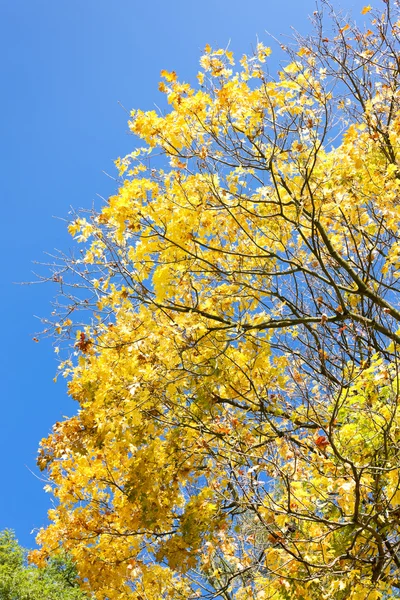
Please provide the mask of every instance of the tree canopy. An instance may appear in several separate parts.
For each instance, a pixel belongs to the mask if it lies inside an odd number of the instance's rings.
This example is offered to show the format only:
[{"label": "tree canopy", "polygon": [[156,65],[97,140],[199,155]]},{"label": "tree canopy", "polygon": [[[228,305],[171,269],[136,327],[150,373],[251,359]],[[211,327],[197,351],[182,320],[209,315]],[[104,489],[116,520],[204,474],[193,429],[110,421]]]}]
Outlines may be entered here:
[{"label": "tree canopy", "polygon": [[381,11],[363,8],[363,27],[341,19],[325,1],[314,14],[314,34],[277,49],[285,54],[276,77],[269,72],[270,48],[259,42],[254,53],[235,63],[232,52],[206,47],[195,87],[179,80],[175,72],[163,72],[160,87],[171,107],[165,112],[133,110],[129,126],[140,141],[130,155],[117,160],[120,187],[99,212],[79,213],[69,227],[81,251],[55,260],[53,278],[59,286],[56,335],[75,340],[72,354],[61,365],[72,397],[79,402],[78,415],[55,424],[52,434],[41,443],[38,465],[47,472],[56,503],[50,514],[51,524],[38,535],[42,548],[31,556],[39,564],[63,548],[75,559],[81,579],[98,599],[143,600],[205,598],[232,600],[352,599],[396,597],[400,592],[400,429],[399,399],[400,289],[400,180],[399,161],[400,119],[400,14],[398,1],[386,0]]},{"label": "tree canopy", "polygon": [[53,558],[41,569],[26,564],[26,552],[18,543],[13,532],[6,530],[0,533],[0,600],[83,600],[88,597],[80,590],[76,570],[71,561],[68,557]]}]

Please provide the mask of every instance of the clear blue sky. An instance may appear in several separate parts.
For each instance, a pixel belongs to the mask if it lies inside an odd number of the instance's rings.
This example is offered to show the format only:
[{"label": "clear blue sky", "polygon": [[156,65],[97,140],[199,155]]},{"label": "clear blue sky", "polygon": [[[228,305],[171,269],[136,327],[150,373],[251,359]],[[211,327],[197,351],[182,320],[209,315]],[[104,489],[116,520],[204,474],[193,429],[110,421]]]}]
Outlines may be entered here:
[{"label": "clear blue sky", "polygon": [[[34,545],[33,529],[45,524],[49,498],[43,490],[44,483],[33,476],[38,441],[49,432],[54,422],[74,413],[78,407],[66,395],[64,382],[53,384],[57,364],[50,339],[34,344],[32,337],[42,327],[34,315],[47,316],[51,311],[50,303],[55,291],[50,285],[19,286],[12,283],[32,280],[33,261],[46,261],[44,252],[59,248],[66,251],[73,246],[63,222],[52,217],[67,217],[70,207],[90,207],[97,194],[106,197],[115,191],[115,183],[102,172],[115,174],[113,160],[131,150],[133,141],[127,133],[127,115],[118,103],[128,108],[152,109],[161,96],[157,89],[161,69],[176,70],[181,79],[193,81],[198,69],[198,60],[205,45],[224,47],[229,43],[235,54],[250,53],[258,39],[267,42],[266,29],[277,36],[290,33],[290,25],[305,33],[309,28],[307,16],[315,10],[314,0],[200,0],[141,0],[2,0],[0,10],[1,90],[0,96],[1,134],[1,167],[0,186],[2,203],[1,266],[2,337],[1,376],[2,389],[0,529],[7,527],[15,529],[20,542],[27,546]],[[358,17],[365,0],[341,0],[341,6]],[[381,0],[374,0],[371,4],[379,6]]]}]

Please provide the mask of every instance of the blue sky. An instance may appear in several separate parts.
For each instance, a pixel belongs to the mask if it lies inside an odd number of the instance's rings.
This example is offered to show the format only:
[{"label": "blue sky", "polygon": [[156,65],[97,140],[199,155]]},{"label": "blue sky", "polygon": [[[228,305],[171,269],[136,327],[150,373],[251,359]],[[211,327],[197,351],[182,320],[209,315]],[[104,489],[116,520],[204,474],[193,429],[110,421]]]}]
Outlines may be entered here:
[{"label": "blue sky", "polygon": [[[151,109],[162,100],[157,88],[161,69],[176,70],[181,79],[193,81],[198,69],[198,61],[206,42],[215,47],[225,47],[229,43],[235,54],[250,53],[258,40],[268,43],[267,30],[277,36],[290,33],[290,25],[305,33],[309,30],[307,15],[315,10],[314,0],[248,0],[201,0],[151,0],[2,0],[0,8],[1,91],[0,95],[1,157],[0,191],[2,200],[1,270],[2,334],[1,378],[3,399],[0,444],[1,467],[0,528],[14,528],[21,543],[33,547],[35,538],[30,532],[46,523],[46,513],[51,504],[34,465],[38,443],[50,430],[53,423],[76,412],[77,405],[67,397],[64,382],[53,384],[57,363],[50,340],[31,341],[42,325],[35,315],[46,317],[51,313],[51,300],[56,290],[50,285],[19,286],[13,283],[34,280],[35,261],[46,262],[46,253],[58,248],[67,252],[73,245],[65,229],[70,207],[88,207],[114,192],[117,184],[103,172],[115,175],[113,160],[131,150],[134,142],[127,132],[127,115],[122,107]],[[342,8],[358,17],[365,0],[341,0]]]}]

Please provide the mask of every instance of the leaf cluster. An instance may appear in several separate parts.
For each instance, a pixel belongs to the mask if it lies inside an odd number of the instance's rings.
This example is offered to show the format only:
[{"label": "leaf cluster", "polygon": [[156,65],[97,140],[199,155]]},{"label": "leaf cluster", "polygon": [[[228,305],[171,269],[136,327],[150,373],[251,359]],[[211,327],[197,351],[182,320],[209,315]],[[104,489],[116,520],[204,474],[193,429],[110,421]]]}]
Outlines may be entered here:
[{"label": "leaf cluster", "polygon": [[60,370],[69,380],[69,393],[79,404],[79,414],[56,424],[51,435],[41,443],[38,464],[47,474],[55,502],[50,526],[38,535],[43,548],[34,555],[39,565],[64,548],[75,560],[81,577],[99,600],[218,598],[240,600],[301,598],[350,599],[395,597],[400,587],[400,419],[399,415],[400,271],[400,60],[400,9],[397,1],[385,1],[384,11],[363,10],[367,24],[362,28],[342,18],[324,0],[314,15],[315,34],[284,48],[287,59],[274,77],[268,72],[271,50],[261,43],[236,66],[231,52],[206,46],[196,88],[179,80],[175,72],[163,72],[160,87],[171,107],[166,113],[133,111],[129,125],[141,145],[118,162],[119,188],[99,213],[77,214],[69,228],[81,249],[76,256],[59,256],[52,278],[59,286],[54,327],[57,337],[74,345]]}]

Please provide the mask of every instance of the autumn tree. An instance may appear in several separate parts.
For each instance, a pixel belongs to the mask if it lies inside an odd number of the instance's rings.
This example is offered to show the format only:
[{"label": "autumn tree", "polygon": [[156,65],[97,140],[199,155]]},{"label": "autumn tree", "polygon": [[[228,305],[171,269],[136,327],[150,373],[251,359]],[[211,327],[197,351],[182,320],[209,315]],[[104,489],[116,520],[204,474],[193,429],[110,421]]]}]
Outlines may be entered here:
[{"label": "autumn tree", "polygon": [[39,467],[46,471],[56,502],[50,525],[38,535],[43,548],[33,555],[38,564],[63,548],[76,560],[81,578],[98,599],[139,600],[209,598],[231,600],[307,598],[370,599],[400,597],[400,452],[399,375],[400,313],[400,179],[399,164],[400,116],[400,3],[387,0],[377,10],[365,6],[358,26],[336,14],[325,1],[314,14],[314,34],[283,47],[284,57],[275,78],[269,71],[271,49],[261,43],[236,66],[231,51],[205,48],[196,87],[180,81],[174,72],[163,72],[160,87],[171,107],[164,113],[133,111],[128,125],[140,142],[132,153],[118,161],[120,187],[99,213],[78,213],[69,230],[81,246],[76,256],[61,256],[55,261],[53,279],[60,284],[56,329],[62,340],[74,338],[73,354],[62,363],[71,396],[79,402],[79,414],[55,425],[52,434],[40,444]]}]

